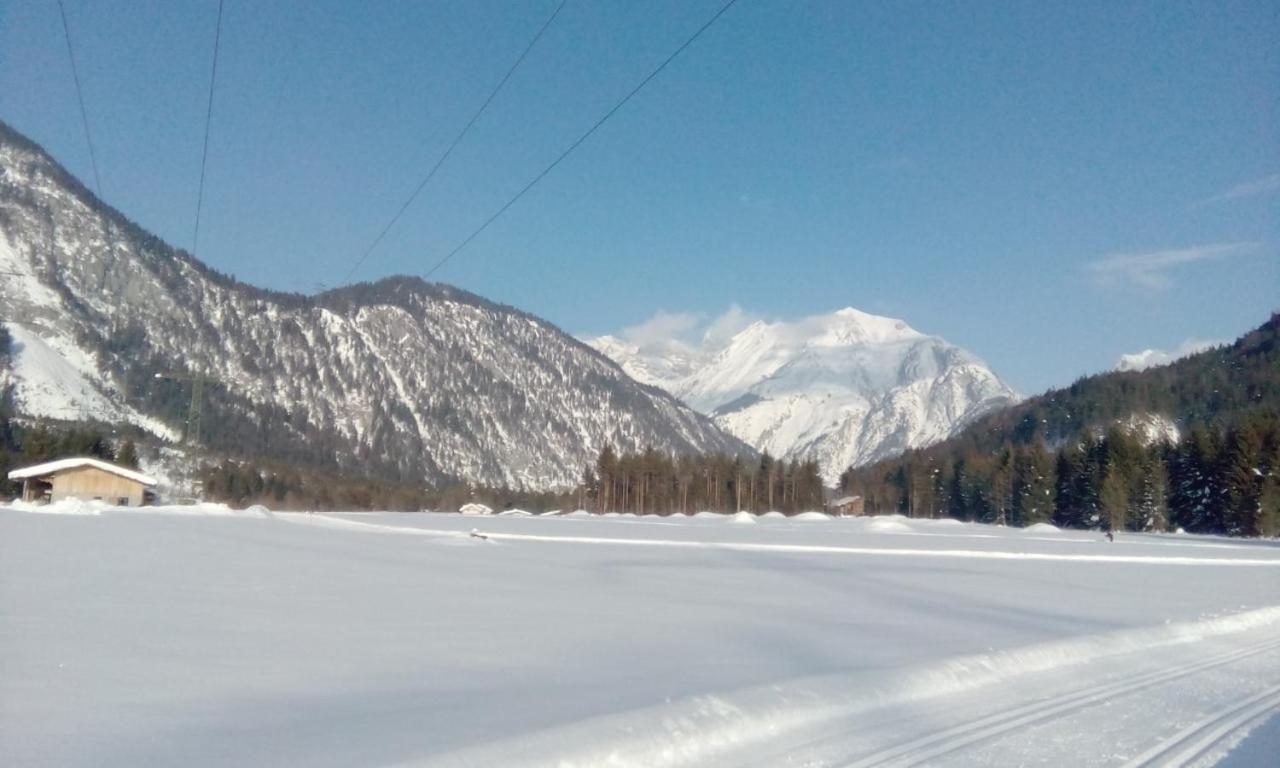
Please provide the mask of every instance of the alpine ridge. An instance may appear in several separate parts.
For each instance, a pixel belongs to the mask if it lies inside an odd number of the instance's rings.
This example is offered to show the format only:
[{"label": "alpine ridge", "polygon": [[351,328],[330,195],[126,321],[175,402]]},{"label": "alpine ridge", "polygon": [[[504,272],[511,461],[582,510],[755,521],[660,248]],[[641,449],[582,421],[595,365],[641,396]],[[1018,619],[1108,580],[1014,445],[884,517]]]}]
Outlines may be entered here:
[{"label": "alpine ridge", "polygon": [[606,443],[623,450],[752,452],[749,448],[661,390],[635,383],[610,360],[540,318],[448,286],[409,278],[390,278],[310,296],[272,292],[234,281],[161,241],[101,202],[36,145],[0,121],[0,314],[13,341],[2,376],[14,385],[19,407],[29,414],[130,421],[169,438],[181,434],[194,376],[206,380],[200,441],[218,452],[336,466],[410,482],[452,480],[536,490],[572,486]]},{"label": "alpine ridge", "polygon": [[698,410],[712,416],[721,427],[760,450],[785,459],[817,459],[825,481],[833,485],[844,470],[940,441],[980,416],[1018,401],[1018,395],[972,354],[941,339],[913,329],[902,321],[847,308],[794,321],[755,321],[725,339],[705,337],[699,345],[667,340],[639,345],[611,335],[589,339],[589,343],[615,359],[633,377],[664,388]]}]

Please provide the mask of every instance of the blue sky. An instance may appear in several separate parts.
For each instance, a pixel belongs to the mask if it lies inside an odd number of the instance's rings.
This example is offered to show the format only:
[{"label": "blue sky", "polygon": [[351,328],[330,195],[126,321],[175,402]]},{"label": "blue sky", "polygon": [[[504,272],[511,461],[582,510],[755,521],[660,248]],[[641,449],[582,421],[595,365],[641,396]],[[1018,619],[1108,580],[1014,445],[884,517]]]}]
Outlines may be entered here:
[{"label": "blue sky", "polygon": [[[714,317],[736,303],[755,316],[789,318],[850,306],[895,316],[975,351],[1022,392],[1035,392],[1111,366],[1122,353],[1237,336],[1280,306],[1280,6],[1273,1],[1202,3],[871,3],[741,0],[707,34],[435,278],[541,315],[574,333],[596,334],[642,323],[660,310]],[[308,292],[338,283],[558,2],[226,2],[199,256],[217,268],[263,286]],[[719,7],[722,0],[572,0],[459,149],[355,278],[422,273],[530,179]],[[106,200],[173,244],[190,248],[216,2],[66,0]],[[87,182],[91,175],[56,3],[0,1],[0,117],[33,138]]]}]

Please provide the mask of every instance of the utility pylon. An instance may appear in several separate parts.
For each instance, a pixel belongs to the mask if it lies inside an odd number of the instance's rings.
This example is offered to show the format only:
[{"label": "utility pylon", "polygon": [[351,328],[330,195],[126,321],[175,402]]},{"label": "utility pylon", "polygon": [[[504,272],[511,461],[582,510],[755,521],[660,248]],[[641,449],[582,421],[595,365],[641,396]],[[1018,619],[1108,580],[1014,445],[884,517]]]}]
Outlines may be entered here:
[{"label": "utility pylon", "polygon": [[183,441],[187,445],[199,443],[202,423],[202,414],[205,384],[207,379],[204,373],[167,372],[154,374],[156,379],[167,379],[175,381],[191,381],[191,398]]}]

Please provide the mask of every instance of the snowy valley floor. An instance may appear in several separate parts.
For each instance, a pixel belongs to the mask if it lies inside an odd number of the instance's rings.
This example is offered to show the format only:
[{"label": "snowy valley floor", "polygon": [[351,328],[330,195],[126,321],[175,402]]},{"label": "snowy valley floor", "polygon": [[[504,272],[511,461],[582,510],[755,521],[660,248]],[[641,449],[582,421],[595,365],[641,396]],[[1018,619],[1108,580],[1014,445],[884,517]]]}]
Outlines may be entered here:
[{"label": "snowy valley floor", "polygon": [[233,513],[200,507],[57,515],[0,509],[0,765],[31,765],[866,766],[877,765],[1272,765],[1280,739],[1280,544],[1182,536],[1122,536],[1113,544],[1085,532],[1019,531],[942,521],[588,517],[465,517],[457,515]]}]

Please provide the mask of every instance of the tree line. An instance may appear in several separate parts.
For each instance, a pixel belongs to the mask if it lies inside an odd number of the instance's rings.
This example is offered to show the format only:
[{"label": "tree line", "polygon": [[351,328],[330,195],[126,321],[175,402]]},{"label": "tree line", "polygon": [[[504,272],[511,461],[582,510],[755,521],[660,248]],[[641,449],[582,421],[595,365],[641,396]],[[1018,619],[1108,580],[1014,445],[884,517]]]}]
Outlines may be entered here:
[{"label": "tree line", "polygon": [[733,512],[741,510],[760,512],[775,510],[790,514],[806,510],[821,510],[825,491],[816,461],[779,461],[765,452],[758,460],[720,453],[693,455],[674,455],[653,449],[618,455],[608,444],[601,451],[594,466],[586,469],[581,483],[574,493],[577,507],[600,512],[626,512],[638,514],[690,514],[697,511]]},{"label": "tree line", "polygon": [[1103,432],[1086,431],[1052,451],[1042,444],[1006,445],[991,453],[947,444],[915,451],[875,465],[846,471],[840,480],[844,491],[863,495],[868,513],[899,513],[915,517],[950,517],[962,520],[1022,526],[1045,521],[1061,527],[1123,531],[1182,531],[1240,536],[1275,536],[1280,534],[1280,419],[1258,416],[1221,430],[1199,425],[1175,444],[1163,440],[1147,445],[1129,430],[1115,426]]},{"label": "tree line", "polygon": [[619,454],[610,446],[603,448],[595,464],[584,468],[582,480],[576,487],[558,492],[538,492],[455,483],[426,486],[330,472],[289,464],[226,460],[205,466],[201,473],[203,498],[239,506],[260,504],[277,509],[353,510],[364,509],[453,511],[468,503],[481,503],[497,511],[516,508],[538,513],[556,509],[645,514],[689,514],[705,510],[727,513],[742,510],[759,513],[776,509],[786,514],[823,509],[824,489],[816,461],[777,461],[766,453],[758,459],[721,454],[671,455],[655,449]]}]

